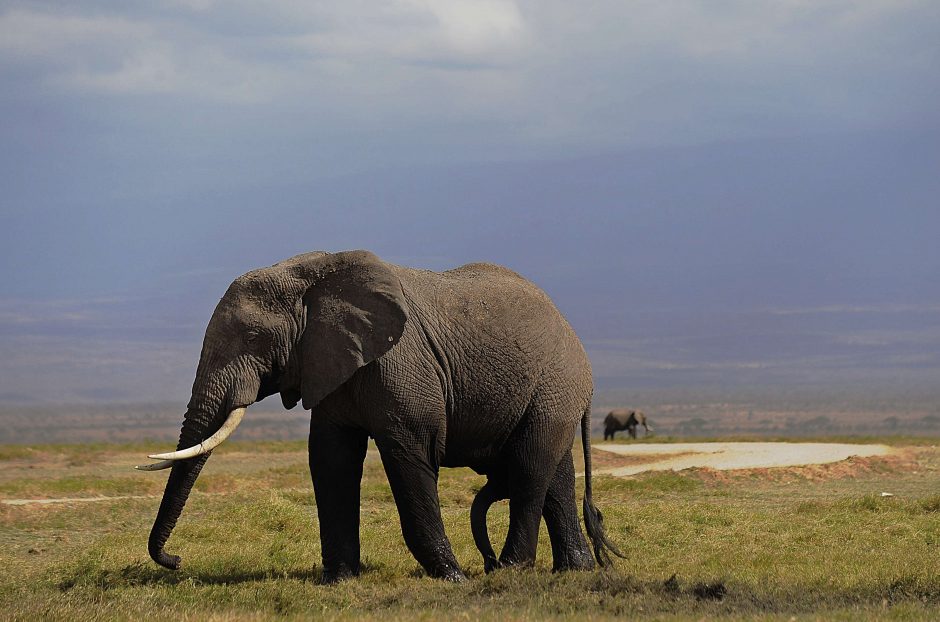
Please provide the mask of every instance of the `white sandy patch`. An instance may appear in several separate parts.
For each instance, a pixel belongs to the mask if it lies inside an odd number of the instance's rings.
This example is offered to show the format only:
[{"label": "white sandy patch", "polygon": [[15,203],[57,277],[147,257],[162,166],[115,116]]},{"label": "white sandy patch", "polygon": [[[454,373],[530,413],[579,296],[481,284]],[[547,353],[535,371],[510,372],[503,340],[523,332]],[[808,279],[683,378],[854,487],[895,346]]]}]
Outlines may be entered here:
[{"label": "white sandy patch", "polygon": [[622,467],[599,469],[593,473],[623,476],[649,471],[680,470],[697,467],[705,467],[718,470],[724,470],[799,466],[839,462],[853,456],[865,457],[889,455],[895,451],[889,446],[876,444],[806,443],[772,442],[711,442],[707,443],[661,443],[594,445],[594,449],[632,457],[649,457],[649,461]]}]

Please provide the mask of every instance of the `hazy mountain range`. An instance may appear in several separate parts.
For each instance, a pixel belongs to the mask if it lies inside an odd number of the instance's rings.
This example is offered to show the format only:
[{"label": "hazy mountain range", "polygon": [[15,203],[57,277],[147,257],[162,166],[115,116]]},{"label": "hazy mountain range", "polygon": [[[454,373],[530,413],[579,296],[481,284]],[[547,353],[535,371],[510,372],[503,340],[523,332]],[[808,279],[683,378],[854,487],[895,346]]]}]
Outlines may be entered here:
[{"label": "hazy mountain range", "polygon": [[198,191],[169,188],[137,192],[119,182],[89,205],[79,182],[44,188],[41,203],[4,214],[3,298],[0,302],[0,401],[8,403],[187,400],[204,327],[219,296],[236,275],[304,251],[367,248],[393,262],[438,270],[482,259],[508,265],[540,284],[556,301],[588,346],[599,387],[935,386],[940,372],[940,135],[934,132],[875,131],[643,149],[585,157],[389,167],[297,184],[251,182]]}]

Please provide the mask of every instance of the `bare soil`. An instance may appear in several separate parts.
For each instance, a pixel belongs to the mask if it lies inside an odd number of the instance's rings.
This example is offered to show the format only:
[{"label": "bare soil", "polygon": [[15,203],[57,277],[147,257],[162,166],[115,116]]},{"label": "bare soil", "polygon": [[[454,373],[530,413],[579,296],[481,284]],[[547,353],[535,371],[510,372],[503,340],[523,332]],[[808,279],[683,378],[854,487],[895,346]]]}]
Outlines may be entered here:
[{"label": "bare soil", "polygon": [[844,461],[854,457],[866,458],[893,455],[899,450],[882,444],[758,442],[711,442],[707,443],[618,444],[594,445],[598,455],[607,452],[629,460],[628,464],[603,464],[600,460],[594,470],[595,474],[608,474],[616,476],[627,476],[649,471],[679,471],[692,468],[703,468],[717,470],[760,469],[830,464]]}]

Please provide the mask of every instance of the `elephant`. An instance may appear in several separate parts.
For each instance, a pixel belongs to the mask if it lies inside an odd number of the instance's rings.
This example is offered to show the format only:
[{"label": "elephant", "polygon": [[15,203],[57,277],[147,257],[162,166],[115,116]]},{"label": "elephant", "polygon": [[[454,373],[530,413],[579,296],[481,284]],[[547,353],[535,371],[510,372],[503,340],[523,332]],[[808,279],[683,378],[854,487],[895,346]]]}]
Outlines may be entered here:
[{"label": "elephant", "polygon": [[[158,462],[137,467],[143,470],[172,469],[148,540],[148,552],[157,565],[176,570],[182,559],[163,550],[197,478],[213,449],[233,432],[251,404],[277,392],[287,410],[300,403],[311,412],[308,454],[320,528],[323,584],[360,574],[359,504],[361,480],[369,437],[375,440],[392,492],[406,546],[428,575],[457,582],[466,579],[443,529],[437,488],[439,468],[467,466],[488,479],[472,504],[471,519],[486,568],[530,565],[534,562],[540,521],[544,516],[552,546],[554,570],[586,570],[611,564],[610,553],[623,557],[605,533],[603,518],[592,499],[589,422],[593,383],[589,360],[572,328],[543,291],[510,269],[480,262],[438,273],[388,264],[369,251],[314,252],[299,255],[235,279],[221,298],[208,324],[176,451],[149,456]],[[486,536],[485,511],[495,498],[509,498],[510,525],[497,561]],[[585,460],[584,521],[593,556],[578,520],[572,447],[580,423]]]},{"label": "elephant", "polygon": [[604,440],[613,439],[617,431],[627,430],[630,438],[637,439],[637,425],[642,425],[645,431],[645,435],[648,435],[651,429],[648,425],[647,418],[643,412],[638,410],[618,409],[614,409],[604,418]]}]

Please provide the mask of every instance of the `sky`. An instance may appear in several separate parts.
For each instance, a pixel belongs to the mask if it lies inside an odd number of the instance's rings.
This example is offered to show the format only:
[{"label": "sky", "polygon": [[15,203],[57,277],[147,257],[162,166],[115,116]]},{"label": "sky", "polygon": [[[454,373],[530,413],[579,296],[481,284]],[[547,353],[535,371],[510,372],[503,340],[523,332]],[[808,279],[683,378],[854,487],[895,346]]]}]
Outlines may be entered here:
[{"label": "sky", "polygon": [[940,57],[940,4],[932,0],[751,0],[595,2],[460,0],[222,2],[212,0],[31,2],[0,3],[0,396],[0,404],[187,400],[203,333],[215,303],[235,276],[308,250],[370,249],[391,262],[438,270],[477,260],[503,263],[531,278],[551,295],[588,346],[599,387],[678,387],[935,385],[940,368]]}]

